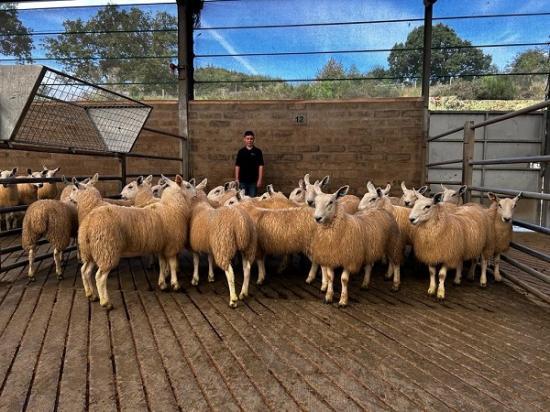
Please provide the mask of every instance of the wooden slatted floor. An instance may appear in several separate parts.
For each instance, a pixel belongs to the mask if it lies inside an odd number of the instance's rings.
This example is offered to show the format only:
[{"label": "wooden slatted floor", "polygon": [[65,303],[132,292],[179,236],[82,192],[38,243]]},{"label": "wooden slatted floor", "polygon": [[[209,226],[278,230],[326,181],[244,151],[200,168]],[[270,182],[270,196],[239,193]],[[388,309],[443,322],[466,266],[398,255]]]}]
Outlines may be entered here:
[{"label": "wooden slatted floor", "polygon": [[[223,273],[216,273],[216,282],[208,285],[204,265],[200,287],[190,287],[190,261],[184,258],[181,280],[186,289],[180,293],[164,293],[156,290],[156,270],[147,269],[146,259],[125,259],[107,283],[115,310],[106,313],[97,303],[88,304],[83,292],[74,252],[65,258],[65,280],[57,281],[51,259],[40,262],[36,283],[27,283],[25,267],[0,275],[0,410],[98,410],[330,410],[485,410],[550,411],[550,309],[532,302],[505,285],[492,283],[484,290],[466,281],[462,287],[447,286],[447,300],[441,304],[426,296],[427,278],[416,273],[423,271],[412,266],[404,269],[401,292],[393,293],[377,272],[370,291],[359,291],[360,276],[351,279],[350,306],[344,309],[322,303],[318,280],[312,286],[304,283],[306,268],[296,266],[283,275],[270,275],[265,286],[251,288],[252,296],[235,310],[227,307],[228,295]],[[14,254],[6,262],[20,258]]]}]

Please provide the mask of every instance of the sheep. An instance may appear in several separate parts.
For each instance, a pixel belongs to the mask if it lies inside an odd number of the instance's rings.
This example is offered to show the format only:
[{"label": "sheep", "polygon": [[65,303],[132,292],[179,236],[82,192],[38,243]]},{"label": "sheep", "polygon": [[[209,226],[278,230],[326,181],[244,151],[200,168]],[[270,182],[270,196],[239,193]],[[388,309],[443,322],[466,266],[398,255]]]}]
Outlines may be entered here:
[{"label": "sheep", "polygon": [[[12,207],[17,206],[19,202],[17,186],[14,184],[0,184],[0,207]],[[4,214],[4,219],[6,223],[6,230],[10,230],[15,228],[15,216],[13,212],[8,213]],[[10,170],[2,170],[0,173],[0,178],[4,179],[11,178],[15,177],[17,172],[17,167]],[[0,221],[0,230],[1,228],[1,219]]]},{"label": "sheep", "polygon": [[[311,207],[315,207],[315,198],[318,193],[322,193],[320,189],[328,184],[329,177],[327,176],[320,181],[317,181],[313,184],[310,183],[309,178],[309,174],[304,175],[304,181],[306,185],[306,203]],[[347,213],[353,214],[353,213],[357,212],[360,200],[357,196],[351,195],[346,195],[338,199],[344,210]]]},{"label": "sheep", "polygon": [[482,257],[482,278],[486,268],[486,259],[491,247],[488,232],[488,219],[478,206],[467,206],[462,208],[450,207],[443,203],[443,193],[438,193],[431,199],[418,194],[415,204],[410,213],[409,218],[415,229],[413,233],[413,245],[416,257],[429,266],[430,280],[428,294],[433,296],[436,292],[436,284],[435,277],[437,265],[441,264],[437,289],[437,298],[441,300],[445,299],[445,290],[444,283],[448,269],[456,269],[455,283],[460,283],[462,261]]},{"label": "sheep", "polygon": [[298,186],[298,187],[292,190],[289,196],[289,200],[291,200],[297,203],[303,204],[305,201],[306,188],[305,183],[303,179],[299,179]]},{"label": "sheep", "polygon": [[404,206],[412,209],[417,198],[416,193],[424,194],[428,190],[428,186],[421,186],[418,190],[412,189],[407,188],[404,181],[401,182],[401,188],[403,192],[400,202],[399,206]]},{"label": "sheep", "polygon": [[275,191],[272,184],[270,184],[266,186],[266,192],[260,196],[259,195],[259,200],[266,200],[272,198],[276,198],[289,200],[288,199],[282,192],[275,192]]},{"label": "sheep", "polygon": [[[17,184],[18,195],[19,201],[19,205],[29,205],[37,200],[38,193],[38,189],[43,187],[43,182],[38,182],[36,183],[23,183]],[[27,171],[27,175],[23,176],[17,176],[17,178],[41,178],[45,176],[45,171],[34,172],[29,168]]]},{"label": "sheep", "polygon": [[521,191],[515,198],[500,198],[495,194],[489,191],[488,196],[492,203],[490,209],[495,210],[493,218],[494,236],[494,275],[495,281],[500,282],[502,281],[502,277],[500,273],[500,257],[501,253],[506,252],[509,248],[513,232],[512,223],[513,213],[516,206],[517,202],[521,196]]},{"label": "sheep", "polygon": [[151,183],[154,176],[150,175],[145,178],[142,176],[138,177],[138,179],[129,183],[122,189],[121,194],[121,198],[127,201],[131,201],[135,207],[143,207],[149,204],[155,203],[160,201],[160,198],[154,197]]},{"label": "sheep", "polygon": [[[51,183],[45,182],[47,183],[43,183],[43,186],[38,188],[38,199],[56,199],[58,194],[58,188],[56,182]],[[43,177],[49,178],[53,178],[60,169],[59,167],[53,169],[49,169],[43,165]]]},{"label": "sheep", "polygon": [[162,192],[166,186],[165,187],[164,180],[161,178],[160,177],[156,185],[152,186],[152,188],[151,189],[155,198],[160,198],[162,193]]},{"label": "sheep", "polygon": [[54,248],[53,256],[56,268],[56,273],[58,280],[63,280],[61,263],[63,251],[69,246],[71,239],[77,237],[78,221],[76,207],[70,198],[71,187],[66,185],[61,194],[61,200],[49,199],[41,199],[31,204],[28,208],[23,219],[22,230],[22,245],[24,250],[28,252],[28,277],[31,282],[35,280],[34,256],[37,242],[41,237],[45,237]]},{"label": "sheep", "polygon": [[220,205],[224,203],[228,198],[221,199],[227,191],[232,193],[230,197],[235,194],[238,189],[239,185],[237,181],[229,181],[222,186],[218,186],[209,191],[207,197],[209,200],[218,202]]},{"label": "sheep", "polygon": [[460,186],[459,189],[455,190],[448,188],[442,184],[441,185],[443,192],[443,202],[451,203],[453,204],[460,205],[464,204],[463,203],[462,195],[467,191],[467,185]]},{"label": "sheep", "polygon": [[387,256],[394,269],[394,291],[399,288],[401,256],[398,246],[400,242],[397,226],[392,216],[386,211],[382,209],[374,209],[363,211],[353,215],[345,212],[343,207],[337,200],[347,194],[350,186],[342,186],[333,194],[318,193],[315,199],[315,205],[314,220],[317,224],[311,244],[311,250],[313,261],[326,268],[327,284],[325,303],[331,303],[333,299],[333,290],[334,268],[343,266],[343,272],[341,277],[342,289],[339,306],[346,306],[348,302],[348,283],[350,274],[358,272],[363,264],[370,265]]},{"label": "sheep", "polygon": [[193,273],[192,284],[197,286],[199,279],[198,267],[199,263],[199,253],[209,253],[209,281],[214,281],[214,276],[211,264],[212,258],[217,265],[225,271],[230,293],[229,306],[233,308],[237,306],[237,296],[235,291],[234,276],[231,260],[238,251],[242,253],[244,279],[242,289],[239,298],[243,299],[247,296],[251,265],[256,253],[256,231],[253,223],[248,214],[238,208],[226,207],[214,208],[209,202],[205,193],[196,190],[191,197],[191,216],[189,226],[189,245],[193,253],[194,272]]},{"label": "sheep", "polygon": [[83,262],[81,273],[86,296],[92,301],[98,300],[90,277],[95,264],[98,268],[96,275],[96,282],[100,305],[109,310],[113,308],[109,300],[107,288],[107,278],[111,270],[117,266],[121,257],[139,256],[145,254],[156,254],[161,256],[160,262],[159,286],[162,291],[167,288],[164,277],[166,264],[170,267],[172,290],[179,290],[180,286],[177,277],[177,256],[186,244],[189,213],[189,206],[183,190],[184,185],[189,185],[177,174],[175,182],[165,177],[167,187],[162,194],[161,201],[143,208],[125,207],[111,205],[94,209],[82,221],[78,235],[78,241]]}]

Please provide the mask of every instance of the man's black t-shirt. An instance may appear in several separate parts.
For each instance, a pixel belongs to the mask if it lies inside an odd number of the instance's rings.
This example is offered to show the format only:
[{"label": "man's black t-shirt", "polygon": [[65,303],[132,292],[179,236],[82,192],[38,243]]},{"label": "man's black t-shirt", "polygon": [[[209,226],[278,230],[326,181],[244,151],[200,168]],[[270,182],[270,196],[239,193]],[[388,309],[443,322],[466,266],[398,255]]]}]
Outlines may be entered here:
[{"label": "man's black t-shirt", "polygon": [[259,166],[263,166],[264,164],[262,151],[259,148],[253,147],[250,150],[243,146],[238,152],[235,165],[240,167],[239,180],[244,183],[256,183],[258,178],[258,170]]}]

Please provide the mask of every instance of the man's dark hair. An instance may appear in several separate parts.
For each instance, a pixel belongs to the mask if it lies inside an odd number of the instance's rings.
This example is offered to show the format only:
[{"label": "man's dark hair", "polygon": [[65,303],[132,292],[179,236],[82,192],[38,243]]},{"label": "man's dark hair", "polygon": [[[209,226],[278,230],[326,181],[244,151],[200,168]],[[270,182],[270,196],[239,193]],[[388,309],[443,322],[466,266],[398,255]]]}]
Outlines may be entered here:
[{"label": "man's dark hair", "polygon": [[248,130],[244,132],[243,137],[250,136],[255,137],[254,132],[250,130]]}]

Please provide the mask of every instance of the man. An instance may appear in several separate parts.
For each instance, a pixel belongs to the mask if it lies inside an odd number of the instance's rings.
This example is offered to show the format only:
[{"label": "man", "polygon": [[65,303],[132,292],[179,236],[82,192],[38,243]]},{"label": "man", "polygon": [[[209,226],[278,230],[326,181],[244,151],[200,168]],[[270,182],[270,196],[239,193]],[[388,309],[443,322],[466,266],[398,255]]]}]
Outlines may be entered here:
[{"label": "man", "polygon": [[261,187],[263,182],[263,172],[264,164],[262,151],[258,148],[254,146],[255,137],[253,131],[246,131],[243,137],[244,147],[240,149],[237,155],[235,166],[235,179],[245,191],[246,195],[253,197],[257,195],[257,189]]}]

